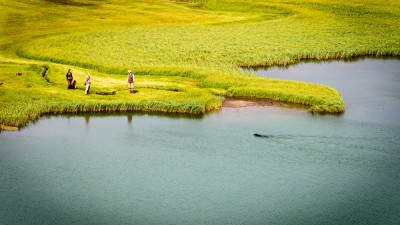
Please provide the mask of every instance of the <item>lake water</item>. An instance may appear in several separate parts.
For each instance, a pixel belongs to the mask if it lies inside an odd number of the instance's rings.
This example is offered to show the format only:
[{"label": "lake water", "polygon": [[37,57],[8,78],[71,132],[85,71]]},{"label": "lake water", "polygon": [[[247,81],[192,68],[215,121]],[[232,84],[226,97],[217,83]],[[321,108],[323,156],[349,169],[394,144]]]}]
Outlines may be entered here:
[{"label": "lake water", "polygon": [[[261,75],[303,80],[330,85],[341,92],[346,103],[346,113],[339,115],[312,115],[302,108],[266,107],[223,108],[220,112],[200,117],[178,117],[136,113],[50,116],[41,119],[17,132],[0,132],[0,224],[400,224],[400,64],[398,59],[365,59],[352,62],[301,63],[283,70],[278,68],[256,71]],[[269,138],[254,137],[254,133],[267,134]]]}]

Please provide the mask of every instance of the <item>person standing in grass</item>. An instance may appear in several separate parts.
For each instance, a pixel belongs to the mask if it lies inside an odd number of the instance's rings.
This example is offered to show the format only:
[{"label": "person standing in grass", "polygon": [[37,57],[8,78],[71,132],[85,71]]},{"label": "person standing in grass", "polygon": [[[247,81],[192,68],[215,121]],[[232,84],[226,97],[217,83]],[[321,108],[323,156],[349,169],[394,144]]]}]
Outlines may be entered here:
[{"label": "person standing in grass", "polygon": [[85,94],[87,95],[89,92],[91,83],[90,78],[90,73],[88,73],[85,79],[85,87],[86,85]]},{"label": "person standing in grass", "polygon": [[68,71],[66,75],[66,79],[68,84],[67,89],[71,89],[72,87],[73,76],[72,75],[71,69],[68,69]]},{"label": "person standing in grass", "polygon": [[134,75],[131,70],[128,70],[128,73],[127,80],[130,92],[131,93],[133,94],[134,92],[134,84],[135,80],[134,79]]}]

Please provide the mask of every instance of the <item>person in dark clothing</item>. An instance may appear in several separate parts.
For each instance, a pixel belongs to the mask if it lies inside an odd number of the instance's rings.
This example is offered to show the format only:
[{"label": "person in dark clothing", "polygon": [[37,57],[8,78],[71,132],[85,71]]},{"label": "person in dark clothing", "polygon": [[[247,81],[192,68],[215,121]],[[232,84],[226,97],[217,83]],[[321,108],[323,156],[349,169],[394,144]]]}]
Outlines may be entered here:
[{"label": "person in dark clothing", "polygon": [[76,89],[77,88],[76,85],[76,80],[73,80],[72,84],[71,85],[71,89]]},{"label": "person in dark clothing", "polygon": [[72,74],[71,69],[68,69],[68,71],[66,75],[66,79],[68,84],[67,89],[72,89],[72,84],[73,78]]}]

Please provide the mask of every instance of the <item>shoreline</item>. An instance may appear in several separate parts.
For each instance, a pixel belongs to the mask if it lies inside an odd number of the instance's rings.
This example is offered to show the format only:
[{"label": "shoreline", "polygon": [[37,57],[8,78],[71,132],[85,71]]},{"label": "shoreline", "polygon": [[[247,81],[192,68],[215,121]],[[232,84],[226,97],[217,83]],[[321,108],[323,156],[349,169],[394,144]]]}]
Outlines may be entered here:
[{"label": "shoreline", "polygon": [[[282,101],[265,98],[247,97],[240,96],[232,97],[221,96],[221,102],[222,100],[221,108],[205,112],[201,114],[197,114],[181,112],[156,111],[152,110],[138,109],[134,110],[130,109],[124,110],[108,110],[91,112],[91,111],[62,112],[49,112],[41,113],[36,119],[30,120],[25,124],[20,126],[15,126],[8,124],[0,124],[0,131],[17,131],[27,126],[31,123],[39,119],[44,116],[53,115],[66,115],[70,114],[77,115],[83,113],[83,114],[90,113],[102,113],[111,114],[114,112],[116,113],[133,112],[151,114],[155,113],[159,115],[174,116],[181,116],[185,117],[196,116],[200,116],[200,117],[209,113],[217,112],[224,108],[231,108],[254,107],[267,107],[271,106],[276,107],[299,108],[308,111],[313,105],[308,105],[297,103],[288,102],[283,100]],[[362,60],[368,58],[387,59],[393,58],[400,59],[400,57],[391,55],[381,56],[363,56],[361,55],[347,60],[354,61]],[[331,59],[329,60],[312,60],[313,62],[316,61],[322,63],[326,61],[336,60],[340,61],[344,59]],[[298,63],[309,62],[309,60],[305,59],[298,62]],[[291,66],[296,65],[296,63],[288,65]],[[278,64],[273,66],[279,66]]]},{"label": "shoreline", "polygon": [[29,126],[29,124],[34,122],[40,119],[41,117],[52,116],[84,115],[89,114],[95,115],[97,114],[108,115],[112,116],[113,113],[139,113],[160,116],[183,117],[197,117],[201,118],[209,113],[217,112],[225,108],[233,108],[256,107],[277,107],[296,108],[300,108],[306,110],[310,107],[305,105],[285,102],[282,102],[269,99],[261,99],[245,97],[235,98],[230,97],[222,98],[222,106],[220,109],[207,112],[203,114],[177,113],[170,112],[146,111],[141,110],[109,111],[90,112],[62,113],[44,113],[40,115],[37,119],[29,121],[27,124],[18,127],[18,126],[5,125],[5,124],[0,125],[0,131],[18,131],[23,128]]},{"label": "shoreline", "polygon": [[4,125],[0,125],[0,131],[19,131],[20,127],[12,126]]},{"label": "shoreline", "polygon": [[311,107],[306,105],[287,102],[278,101],[269,99],[259,99],[242,97],[240,98],[226,98],[223,100],[222,107],[229,108],[237,108],[257,106],[260,107],[267,107],[271,106],[276,107],[299,108],[301,108],[305,110],[307,110]]}]

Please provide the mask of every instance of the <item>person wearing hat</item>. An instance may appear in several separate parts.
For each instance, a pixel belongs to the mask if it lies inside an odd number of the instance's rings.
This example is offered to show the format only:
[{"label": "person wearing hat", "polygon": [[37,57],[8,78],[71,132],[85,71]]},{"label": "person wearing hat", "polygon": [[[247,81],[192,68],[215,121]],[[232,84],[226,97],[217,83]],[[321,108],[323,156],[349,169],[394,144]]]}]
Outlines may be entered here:
[{"label": "person wearing hat", "polygon": [[128,73],[127,80],[130,92],[131,93],[133,94],[134,92],[134,75],[131,70],[128,70]]}]

